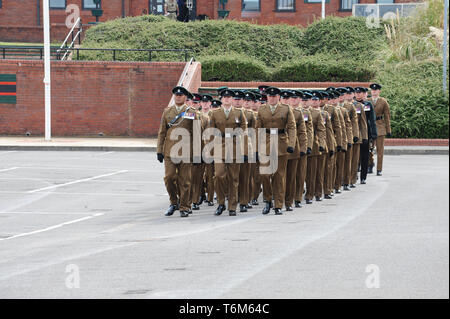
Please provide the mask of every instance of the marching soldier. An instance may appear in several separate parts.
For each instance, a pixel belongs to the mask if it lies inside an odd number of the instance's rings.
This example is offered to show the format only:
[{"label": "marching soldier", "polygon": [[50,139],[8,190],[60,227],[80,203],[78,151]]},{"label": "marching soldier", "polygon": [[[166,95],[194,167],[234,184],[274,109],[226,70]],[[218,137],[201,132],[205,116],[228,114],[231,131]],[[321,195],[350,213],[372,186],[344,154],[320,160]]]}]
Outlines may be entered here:
[{"label": "marching soldier", "polygon": [[376,141],[377,161],[377,177],[382,175],[383,160],[384,152],[384,144],[385,136],[390,137],[391,133],[390,116],[390,108],[388,103],[386,99],[379,96],[382,86],[376,83],[370,84],[372,98],[371,99],[375,109],[376,117],[376,122],[378,137]]},{"label": "marching soldier", "polygon": [[362,144],[361,148],[360,161],[361,169],[360,180],[361,184],[366,184],[366,180],[368,171],[369,158],[370,152],[370,145],[376,142],[377,136],[376,118],[374,108],[371,102],[367,99],[367,95],[368,89],[362,88],[363,93],[357,94],[357,100],[364,104],[364,112],[367,120],[369,143],[367,144]]},{"label": "marching soldier", "polygon": [[292,211],[292,206],[294,201],[296,189],[297,169],[300,158],[304,157],[306,160],[306,154],[308,145],[306,123],[305,125],[304,115],[300,107],[300,99],[304,95],[299,91],[292,91],[288,102],[293,112],[296,125],[296,131],[297,133],[294,153],[288,155],[287,171],[286,178],[286,190],[285,203],[286,211]]},{"label": "marching soldier", "polygon": [[[190,93],[183,87],[177,86],[172,91],[175,103],[163,111],[158,134],[157,149],[157,157],[158,161],[165,164],[165,175],[164,179],[166,188],[170,198],[170,206],[165,215],[170,216],[179,208],[181,217],[188,217],[190,208],[190,192],[191,170],[191,161],[190,154],[183,154],[172,152],[172,147],[180,141],[170,139],[171,131],[177,128],[182,128],[186,130],[193,136],[194,120],[198,119],[196,111],[186,105],[186,98]],[[192,154],[192,144],[190,139],[190,152]]]},{"label": "marching soldier", "polygon": [[[252,171],[251,191],[250,194],[252,197],[252,203],[251,201],[252,206],[259,205],[258,199],[260,195],[261,191],[261,179],[259,169],[259,160],[256,155],[256,163],[251,163]],[[257,139],[257,117],[260,106],[261,107],[264,96],[258,93],[255,93],[255,100],[252,106],[253,114],[254,112],[255,126],[255,133]],[[256,151],[258,146],[256,143],[255,147]]]},{"label": "marching soldier", "polygon": [[[202,195],[205,200],[209,206],[213,206],[214,196],[214,163],[204,163],[205,170],[204,177],[204,185],[203,192],[207,194],[207,198],[204,193]],[[213,99],[211,95],[205,94],[202,99],[201,105],[203,116],[207,121],[205,127],[206,129],[209,125],[209,120],[213,105]],[[206,139],[205,144],[211,141]],[[214,104],[220,103],[220,101],[216,101]]]},{"label": "marching soldier", "polygon": [[[244,133],[247,129],[246,119],[242,110],[237,109],[232,106],[234,91],[227,89],[221,91],[222,103],[222,107],[211,112],[210,121],[210,127],[218,129],[220,132],[222,141],[220,145],[215,142],[215,148],[222,147],[222,155],[220,160],[214,151],[215,187],[219,205],[214,215],[221,215],[226,208],[225,203],[225,197],[227,188],[229,216],[236,216],[237,196],[239,185],[239,177],[240,165],[238,156],[243,154],[245,162],[246,153],[245,155],[242,149],[239,155],[237,145],[242,147],[242,135],[233,135],[232,131],[237,128],[241,128]],[[225,153],[226,150],[225,145],[231,138],[232,150],[229,150],[234,154]]]},{"label": "marching soldier", "polygon": [[352,170],[352,165],[353,151],[352,147],[360,140],[360,133],[357,114],[356,109],[353,103],[353,91],[354,91],[352,87],[348,87],[346,88],[340,88],[342,93],[341,102],[343,99],[342,107],[346,112],[343,113],[347,116],[346,120],[347,128],[347,148],[348,150],[345,154],[344,172],[343,177],[344,189],[348,191],[351,182]]},{"label": "marching soldier", "polygon": [[[326,130],[326,140],[325,149],[323,153],[318,157],[317,168],[316,180],[315,185],[315,189],[314,193],[316,201],[322,201],[322,195],[325,187],[325,180],[327,165],[327,158],[331,159],[334,155],[335,150],[337,146],[331,121],[331,119],[328,112],[324,110],[325,103],[329,97],[327,92],[320,92],[321,95],[320,100],[320,109],[322,117]],[[329,168],[332,168],[331,164]]]},{"label": "marching soldier", "polygon": [[[368,137],[368,130],[366,117],[364,111],[364,105],[356,100],[354,100],[353,104],[356,110],[358,121],[359,133],[360,139],[353,145],[352,164],[351,177],[350,188],[354,188],[357,181],[358,166],[360,158],[360,149],[362,144],[367,145],[369,144]],[[354,90],[355,94],[359,94],[364,93],[362,89],[357,86]]]},{"label": "marching soldier", "polygon": [[[327,135],[327,140],[332,142],[334,146],[332,150],[329,149],[329,153],[326,159],[325,169],[324,188],[324,199],[332,199],[332,193],[336,175],[336,163],[337,153],[342,152],[342,134],[342,125],[346,124],[341,124],[337,108],[337,99],[338,93],[335,94],[334,88],[328,88],[328,102],[323,106],[323,110],[328,113],[328,118],[326,121]],[[330,133],[334,134],[332,136],[328,137]]]},{"label": "marching soldier", "polygon": [[[247,212],[247,208],[252,208],[251,204],[250,195],[250,187],[251,163],[247,162],[241,163],[240,167],[239,184],[239,196],[240,212]],[[247,92],[243,93],[244,97],[243,106],[242,110],[243,110],[246,120],[247,125],[247,129],[249,128],[256,129],[256,122],[253,111],[251,109],[252,104],[255,97],[253,93]],[[244,141],[245,153],[249,156],[255,152],[256,154],[256,144],[252,143],[257,141],[252,139],[253,136],[249,136],[248,131],[244,134]]]},{"label": "marching soldier", "polygon": [[[294,152],[296,137],[296,130],[294,116],[289,106],[280,103],[280,89],[273,87],[269,87],[264,90],[267,95],[267,104],[260,107],[257,117],[257,127],[266,130],[266,150],[265,155],[270,156],[270,138],[278,138],[278,151],[277,149],[278,164],[274,173],[267,174],[268,167],[264,167],[260,166],[263,189],[264,200],[266,204],[262,212],[264,214],[268,214],[273,206],[276,215],[281,215],[283,206],[285,199],[285,178],[288,155]],[[272,204],[272,198],[274,198],[274,204]],[[260,148],[258,153],[261,154]]]},{"label": "marching soldier", "polygon": [[312,152],[308,158],[307,166],[306,187],[306,194],[305,196],[306,204],[312,204],[312,200],[315,194],[316,188],[316,180],[318,173],[320,176],[319,157],[325,152],[326,144],[326,130],[323,118],[322,117],[320,109],[320,99],[322,96],[320,92],[314,91],[311,101],[311,106],[310,110],[314,129],[314,142]]},{"label": "marching soldier", "polygon": [[312,152],[314,141],[314,130],[311,112],[309,109],[311,101],[312,95],[306,92],[302,92],[302,97],[299,109],[302,113],[306,128],[307,138],[306,155],[300,157],[297,166],[297,170],[295,173],[296,177],[295,190],[295,207],[300,208],[302,207],[301,203],[303,195],[307,172],[307,166],[308,158]]}]

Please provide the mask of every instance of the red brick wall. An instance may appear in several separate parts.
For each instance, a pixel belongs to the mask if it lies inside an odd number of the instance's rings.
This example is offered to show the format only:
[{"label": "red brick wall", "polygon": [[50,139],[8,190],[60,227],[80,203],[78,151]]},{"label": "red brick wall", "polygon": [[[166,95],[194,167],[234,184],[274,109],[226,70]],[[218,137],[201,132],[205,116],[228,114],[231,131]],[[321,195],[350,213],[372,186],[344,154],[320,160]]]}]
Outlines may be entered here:
[{"label": "red brick wall", "polygon": [[[52,66],[52,131],[54,136],[91,136],[102,132],[107,136],[135,136],[144,137],[156,135],[162,110],[167,106],[171,96],[171,89],[177,82],[185,66],[184,62],[105,62],[53,61]],[[35,135],[44,135],[44,86],[42,82],[44,70],[42,61],[8,60],[0,60],[0,74],[17,74],[17,104],[0,104],[0,135],[23,135],[28,131]]]},{"label": "red brick wall", "polygon": [[[38,26],[37,10],[37,0],[2,0],[3,4],[2,8],[0,10],[0,26]],[[100,21],[105,21],[120,17],[122,17],[122,0],[103,0],[103,15],[100,19]],[[83,10],[82,7],[82,0],[66,0],[66,5],[73,4],[78,5],[83,23],[94,22],[95,20],[89,9]],[[69,15],[62,9],[50,9],[50,19],[51,23],[65,24],[66,18]],[[42,16],[43,12],[42,5],[42,0],[40,0],[40,25],[42,25]],[[128,8],[130,0],[125,0],[125,8]]]},{"label": "red brick wall", "polygon": [[[43,28],[38,26],[0,26],[0,41],[11,42],[24,42],[39,43],[43,43]],[[50,38],[52,43],[62,43],[70,30],[63,24],[52,24],[50,30]],[[85,24],[81,37],[83,39],[86,31],[90,26]]]},{"label": "red brick wall", "polygon": [[[241,4],[242,0],[229,0],[226,9],[230,11],[229,19],[243,20],[263,24],[281,23],[307,25],[313,21],[321,15],[321,3],[305,3],[304,0],[296,0],[296,12],[274,12],[276,0],[261,0],[261,12],[241,12]],[[38,21],[38,17],[37,0],[2,0],[4,6],[0,10],[0,28],[4,26],[39,26]],[[122,10],[122,0],[103,0],[103,15],[99,21],[105,21],[124,16],[135,16],[148,13],[148,0],[124,0],[124,7]],[[214,19],[218,19],[219,0],[197,0],[197,15],[205,14]],[[331,0],[326,6],[326,15],[346,16],[351,15],[351,12],[339,12],[340,0]],[[95,19],[91,14],[91,10],[82,10],[82,0],[66,0],[67,5],[71,4],[75,4],[79,6],[83,23],[93,22]],[[63,10],[51,9],[50,16],[51,23],[64,25],[68,14]],[[422,0],[395,0],[396,3],[407,2],[419,2]],[[360,0],[360,3],[376,3],[376,0]],[[42,1],[40,1],[41,5],[39,19],[42,26]]]},{"label": "red brick wall", "polygon": [[[242,20],[260,24],[273,24],[284,23],[294,25],[299,25],[306,26],[316,19],[321,17],[321,3],[305,3],[304,0],[296,0],[296,8],[295,12],[275,12],[276,0],[260,0],[260,12],[242,12],[242,0],[229,0],[225,9],[230,11],[228,19]],[[202,9],[197,9],[198,13],[202,14],[206,14],[211,18],[218,19],[218,6],[214,7],[214,12],[211,13],[211,2],[219,2],[219,0],[197,0],[197,7]],[[340,0],[331,0],[326,5],[326,16],[332,15],[344,17],[352,15],[351,11],[339,11],[340,5]],[[421,2],[421,0],[395,0],[396,3],[409,2]],[[376,3],[376,0],[360,0],[360,3]]]}]

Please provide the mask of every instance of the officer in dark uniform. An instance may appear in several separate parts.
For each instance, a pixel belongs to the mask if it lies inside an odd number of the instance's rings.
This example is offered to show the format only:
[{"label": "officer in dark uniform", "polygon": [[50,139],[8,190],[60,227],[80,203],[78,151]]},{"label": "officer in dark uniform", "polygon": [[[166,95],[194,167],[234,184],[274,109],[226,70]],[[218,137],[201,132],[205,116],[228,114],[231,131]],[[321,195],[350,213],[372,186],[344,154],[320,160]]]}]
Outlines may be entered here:
[{"label": "officer in dark uniform", "polygon": [[367,175],[368,171],[368,167],[370,148],[370,143],[376,141],[377,137],[376,117],[374,107],[371,102],[367,99],[367,95],[368,89],[361,87],[356,88],[361,92],[356,94],[356,100],[364,105],[364,110],[367,122],[369,143],[362,143],[360,151],[360,161],[361,167],[360,180],[361,184],[366,184]]}]

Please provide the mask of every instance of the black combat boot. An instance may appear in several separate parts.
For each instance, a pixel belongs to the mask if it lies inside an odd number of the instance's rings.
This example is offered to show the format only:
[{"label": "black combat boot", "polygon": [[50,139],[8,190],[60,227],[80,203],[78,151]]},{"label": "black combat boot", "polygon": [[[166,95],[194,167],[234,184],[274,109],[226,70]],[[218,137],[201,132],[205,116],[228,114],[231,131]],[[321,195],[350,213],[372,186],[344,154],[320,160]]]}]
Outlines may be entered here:
[{"label": "black combat boot", "polygon": [[178,209],[177,206],[178,205],[170,205],[168,209],[165,214],[165,216],[172,216],[174,212]]},{"label": "black combat boot", "polygon": [[217,209],[216,210],[215,214],[216,216],[220,216],[226,209],[225,205],[219,205]]},{"label": "black combat boot", "polygon": [[269,213],[271,208],[272,208],[272,203],[270,202],[266,202],[265,205],[264,210],[263,208],[262,214],[266,215],[267,214]]},{"label": "black combat boot", "polygon": [[188,217],[189,216],[189,212],[187,211],[180,211],[180,217]]},{"label": "black combat boot", "polygon": [[282,215],[283,214],[281,208],[276,208],[274,209],[275,215]]},{"label": "black combat boot", "polygon": [[240,205],[240,211],[241,213],[246,212],[247,212],[247,208],[246,205]]}]

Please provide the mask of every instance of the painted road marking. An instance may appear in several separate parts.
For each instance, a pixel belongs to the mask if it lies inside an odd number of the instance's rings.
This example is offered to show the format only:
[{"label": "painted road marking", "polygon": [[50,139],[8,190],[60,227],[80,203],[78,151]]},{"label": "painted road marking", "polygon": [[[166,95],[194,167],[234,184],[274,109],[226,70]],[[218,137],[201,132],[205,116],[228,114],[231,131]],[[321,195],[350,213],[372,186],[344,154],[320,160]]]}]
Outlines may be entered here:
[{"label": "painted road marking", "polygon": [[50,186],[33,190],[26,192],[29,193],[34,193],[39,192],[45,190],[53,189],[61,187],[75,184],[84,182],[101,178],[119,174],[124,173],[129,171],[127,170],[123,170],[115,172],[106,174],[104,174],[88,178],[82,179],[77,180],[61,184],[55,185]]},{"label": "painted road marking", "polygon": [[61,227],[91,219],[105,214],[101,213],[98,213],[89,216],[77,219],[62,223],[42,229],[30,232],[24,233],[19,234],[4,238],[0,238],[0,241],[4,241],[16,238],[28,236],[53,230]]}]

